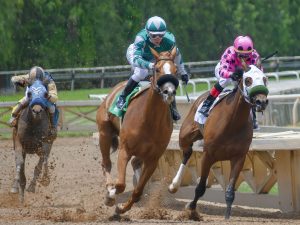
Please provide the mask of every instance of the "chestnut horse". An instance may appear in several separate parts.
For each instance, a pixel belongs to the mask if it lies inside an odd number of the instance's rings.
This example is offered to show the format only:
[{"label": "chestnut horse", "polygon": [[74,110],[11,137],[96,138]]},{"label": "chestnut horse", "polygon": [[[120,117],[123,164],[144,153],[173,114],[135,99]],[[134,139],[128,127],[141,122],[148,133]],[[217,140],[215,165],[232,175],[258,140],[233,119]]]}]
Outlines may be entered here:
[{"label": "chestnut horse", "polygon": [[[117,205],[115,210],[116,216],[131,209],[132,205],[140,199],[145,185],[155,170],[159,159],[165,151],[170,140],[173,129],[173,122],[170,111],[170,104],[175,98],[178,81],[175,75],[177,70],[174,61],[176,54],[176,46],[171,51],[161,52],[159,55],[154,49],[150,49],[156,60],[154,75],[151,80],[150,87],[134,97],[131,101],[121,124],[120,119],[108,111],[116,96],[126,84],[123,82],[115,86],[111,92],[101,104],[97,112],[96,118],[99,132],[99,143],[102,156],[102,166],[106,179],[107,194],[105,204],[112,207],[115,203],[116,194],[124,193],[125,187],[126,168],[130,159],[135,156],[133,165],[137,183],[131,196],[125,204]],[[110,148],[116,149],[119,143],[119,148],[117,164],[117,170],[118,174],[115,182],[112,181],[111,170],[112,165],[110,157]]]},{"label": "chestnut horse", "polygon": [[183,160],[177,173],[169,187],[170,193],[175,193],[180,185],[185,166],[192,153],[192,149],[193,143],[197,140],[204,139],[203,152],[201,163],[201,178],[195,190],[195,195],[193,201],[188,204],[187,208],[193,212],[195,212],[197,202],[200,197],[204,195],[206,188],[206,182],[211,167],[215,162],[229,160],[231,165],[231,169],[229,181],[225,194],[225,198],[227,206],[225,216],[226,220],[230,217],[232,204],[234,200],[235,192],[235,185],[240,172],[243,166],[247,152],[251,143],[253,134],[252,119],[250,112],[252,107],[256,107],[256,111],[264,111],[268,103],[267,97],[268,91],[266,85],[267,79],[263,72],[256,67],[251,65],[244,74],[242,79],[239,79],[237,87],[212,109],[205,123],[204,127],[193,119],[200,103],[204,101],[208,93],[206,93],[197,98],[190,110],[181,127],[179,137],[179,143],[180,147],[183,151]]},{"label": "chestnut horse", "polygon": [[13,130],[13,140],[16,164],[16,176],[10,192],[13,193],[19,193],[19,199],[22,204],[24,200],[24,192],[26,184],[25,167],[25,162],[26,154],[36,154],[39,156],[39,160],[34,170],[34,175],[27,190],[30,192],[35,192],[36,182],[42,172],[42,176],[40,183],[45,186],[49,185],[50,181],[48,170],[48,159],[53,142],[57,136],[50,133],[50,123],[48,113],[46,108],[47,106],[47,101],[48,93],[45,87],[41,81],[35,80],[32,85],[28,87],[27,96],[29,99],[29,105],[21,111],[17,125]]}]

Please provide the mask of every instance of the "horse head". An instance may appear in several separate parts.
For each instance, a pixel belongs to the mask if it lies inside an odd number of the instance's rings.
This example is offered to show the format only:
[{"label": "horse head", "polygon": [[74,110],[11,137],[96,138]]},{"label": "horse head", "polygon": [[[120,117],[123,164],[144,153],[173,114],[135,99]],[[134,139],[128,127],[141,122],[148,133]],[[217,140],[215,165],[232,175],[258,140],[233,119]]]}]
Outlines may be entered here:
[{"label": "horse head", "polygon": [[47,100],[48,94],[47,90],[43,84],[42,81],[38,80],[35,80],[28,88],[27,93],[27,97],[29,100],[29,109],[31,110],[33,117],[33,119],[40,119],[43,111],[45,111],[45,110],[47,106]]},{"label": "horse head", "polygon": [[259,69],[255,66],[254,65],[250,65],[245,72],[243,76],[243,82],[244,92],[248,97],[250,101],[250,103],[254,105],[256,107],[256,111],[260,112],[264,110],[268,104],[268,101],[267,96],[269,92],[267,86],[267,78],[265,74]]},{"label": "horse head", "polygon": [[176,90],[178,86],[179,83],[177,78],[176,77],[177,68],[175,63],[174,60],[176,56],[176,53],[177,49],[175,45],[172,49],[172,50],[159,53],[155,50],[151,48],[150,49],[155,58],[156,63],[155,64],[154,73],[154,77],[152,80],[152,85],[163,97],[164,101],[168,103],[169,104],[173,101],[176,95]]}]

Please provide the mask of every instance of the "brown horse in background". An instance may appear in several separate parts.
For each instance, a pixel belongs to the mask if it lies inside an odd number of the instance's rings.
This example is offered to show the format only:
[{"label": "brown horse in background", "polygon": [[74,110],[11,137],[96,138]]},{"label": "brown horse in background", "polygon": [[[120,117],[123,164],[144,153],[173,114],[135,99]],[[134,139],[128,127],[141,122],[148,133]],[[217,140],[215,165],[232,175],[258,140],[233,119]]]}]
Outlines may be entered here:
[{"label": "brown horse in background", "polygon": [[225,215],[226,220],[230,217],[232,204],[235,196],[235,185],[240,172],[243,166],[247,152],[251,143],[253,134],[252,119],[250,115],[251,107],[255,106],[257,111],[263,111],[266,107],[268,103],[267,97],[268,91],[266,84],[267,79],[261,70],[254,66],[250,66],[243,75],[243,79],[238,81],[238,86],[213,108],[204,126],[200,126],[198,122],[194,121],[194,117],[200,103],[204,101],[208,93],[203,94],[195,101],[181,127],[179,137],[179,143],[180,147],[183,151],[183,160],[177,173],[169,187],[170,193],[175,193],[180,185],[185,166],[193,151],[192,147],[194,142],[198,140],[204,139],[203,152],[201,163],[201,178],[195,190],[195,196],[192,202],[187,205],[187,208],[193,212],[195,211],[198,199],[205,194],[206,186],[206,182],[211,167],[215,162],[229,160],[231,165],[231,169],[229,183],[226,189],[225,196],[227,207]]},{"label": "brown horse in background", "polygon": [[[111,206],[115,204],[115,195],[124,192],[126,185],[125,181],[127,164],[132,157],[136,156],[132,162],[137,182],[132,194],[126,203],[116,207],[116,214],[118,215],[131,209],[132,205],[140,199],[145,185],[157,167],[158,161],[161,156],[165,151],[170,140],[173,129],[173,122],[170,111],[170,104],[175,98],[178,81],[175,75],[177,70],[174,61],[176,54],[176,46],[169,52],[161,52],[159,55],[155,50],[151,49],[156,61],[154,75],[151,81],[150,87],[142,92],[132,99],[121,124],[120,119],[108,111],[117,94],[124,88],[125,84],[124,82],[117,85],[100,105],[96,116],[99,133],[99,143],[102,156],[102,165],[106,180],[107,194],[105,204]],[[118,145],[118,135],[120,139],[117,166],[118,176],[115,183],[111,176],[111,171],[112,163],[110,157],[110,148],[117,149]]]},{"label": "brown horse in background", "polygon": [[35,193],[36,183],[42,172],[42,176],[39,182],[44,186],[49,186],[50,180],[48,169],[48,159],[53,143],[56,138],[56,134],[53,136],[50,132],[50,123],[48,113],[46,107],[48,93],[45,87],[41,81],[36,80],[32,85],[28,87],[27,96],[29,99],[29,105],[21,111],[17,125],[13,130],[13,141],[15,154],[16,168],[16,176],[10,192],[13,193],[19,193],[19,199],[22,204],[24,201],[24,193],[26,185],[25,166],[26,154],[36,154],[39,156],[39,160],[34,170],[34,175],[27,190],[27,191]]}]

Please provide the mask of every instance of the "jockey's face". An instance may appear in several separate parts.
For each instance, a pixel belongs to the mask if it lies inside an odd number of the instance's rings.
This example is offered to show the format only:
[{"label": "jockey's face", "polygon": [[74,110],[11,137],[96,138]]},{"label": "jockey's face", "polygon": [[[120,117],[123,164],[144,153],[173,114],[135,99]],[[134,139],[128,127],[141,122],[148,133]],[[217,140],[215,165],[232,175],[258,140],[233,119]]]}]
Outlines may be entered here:
[{"label": "jockey's face", "polygon": [[163,38],[164,34],[153,34],[149,33],[150,39],[150,40],[153,44],[158,45],[160,44]]}]

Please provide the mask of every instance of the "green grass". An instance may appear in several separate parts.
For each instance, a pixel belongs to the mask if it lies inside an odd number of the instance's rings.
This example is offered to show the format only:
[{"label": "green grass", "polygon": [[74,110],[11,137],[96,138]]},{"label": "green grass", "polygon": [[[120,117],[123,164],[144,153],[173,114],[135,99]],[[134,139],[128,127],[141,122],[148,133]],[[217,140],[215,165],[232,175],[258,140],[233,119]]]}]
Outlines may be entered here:
[{"label": "green grass", "polygon": [[[111,89],[106,88],[104,89],[83,89],[71,91],[58,91],[58,94],[59,100],[86,100],[90,99],[88,97],[89,94],[104,94],[108,93]],[[24,95],[24,91],[18,91],[18,92],[14,94],[1,96],[1,102],[12,101],[17,101],[21,99]]]},{"label": "green grass", "polygon": [[[243,193],[253,193],[252,189],[250,187],[246,182],[242,182],[237,191]],[[271,189],[268,194],[274,195],[278,195],[278,184],[276,183]]]}]

